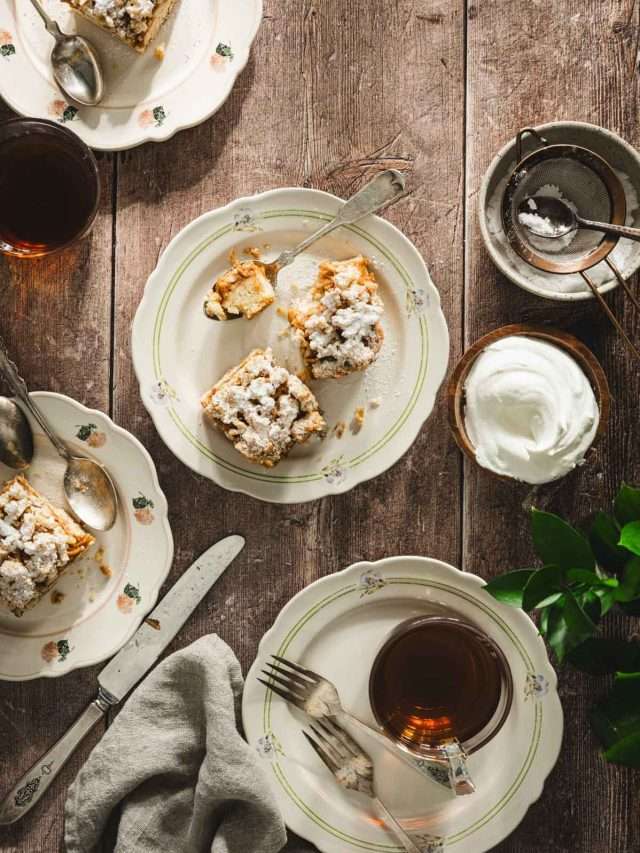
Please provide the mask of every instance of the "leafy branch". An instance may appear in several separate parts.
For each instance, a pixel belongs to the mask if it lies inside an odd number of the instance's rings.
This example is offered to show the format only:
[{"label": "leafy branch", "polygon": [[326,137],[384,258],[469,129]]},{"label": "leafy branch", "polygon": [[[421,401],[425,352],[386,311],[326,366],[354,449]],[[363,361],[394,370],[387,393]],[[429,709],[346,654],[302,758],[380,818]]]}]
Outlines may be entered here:
[{"label": "leafy branch", "polygon": [[593,729],[603,745],[608,761],[640,768],[640,643],[637,639],[611,640],[600,636],[600,621],[613,607],[631,616],[640,616],[640,489],[623,484],[615,500],[612,513],[598,512],[585,534],[554,514],[533,509],[531,515],[532,536],[536,553],[544,565],[540,568],[512,571],[492,579],[485,588],[496,599],[539,616],[539,629],[560,663],[566,661],[575,668],[593,675],[615,675],[614,684],[608,695],[592,708],[590,716]]}]

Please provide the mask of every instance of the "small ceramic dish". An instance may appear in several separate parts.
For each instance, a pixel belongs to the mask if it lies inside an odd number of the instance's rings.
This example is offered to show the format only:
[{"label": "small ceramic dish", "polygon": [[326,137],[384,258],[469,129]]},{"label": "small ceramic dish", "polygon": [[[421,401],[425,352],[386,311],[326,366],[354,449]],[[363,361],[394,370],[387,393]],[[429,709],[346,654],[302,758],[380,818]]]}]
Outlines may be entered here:
[{"label": "small ceramic dish", "polygon": [[[518,255],[508,242],[502,222],[502,201],[510,176],[516,165],[516,135],[499,151],[489,167],[482,181],[479,196],[479,219],[482,236],[493,262],[504,275],[521,288],[544,298],[563,301],[577,301],[595,298],[579,273],[561,275],[542,271],[531,266]],[[626,224],[640,228],[640,156],[632,147],[618,136],[603,128],[582,122],[552,122],[534,128],[551,144],[574,144],[591,150],[609,163],[622,183],[626,199]],[[640,267],[640,244],[622,238],[609,256],[626,281]],[[590,277],[603,294],[617,286],[617,281],[611,269],[603,262],[589,270]],[[535,146],[528,138],[524,140],[523,156],[528,155]]]},{"label": "small ceramic dish", "polygon": [[[485,335],[467,349],[453,371],[447,389],[449,424],[456,442],[461,450],[476,463],[476,452],[467,432],[465,421],[465,394],[464,387],[470,370],[477,357],[490,345],[500,339],[512,336],[525,336],[535,338],[552,344],[564,350],[576,361],[587,377],[593,389],[600,412],[600,418],[597,432],[587,454],[588,460],[597,441],[605,431],[608,420],[611,398],[608,382],[604,371],[599,362],[589,348],[571,334],[558,329],[539,327],[522,324],[513,324],[500,327]],[[499,474],[487,468],[480,466],[485,471],[503,480],[517,482],[514,478]]]},{"label": "small ceramic dish", "polygon": [[195,126],[209,118],[227,99],[238,76],[248,62],[249,52],[262,18],[262,0],[187,0],[179,2],[157,37],[144,54],[139,54],[103,30],[77,15],[61,0],[42,0],[45,9],[66,33],[78,33],[94,45],[101,59],[105,82],[105,97],[98,106],[84,106],[67,101],[53,79],[49,58],[52,42],[33,4],[0,0],[0,95],[14,111],[24,116],[48,118],[65,125],[93,149],[111,151],[125,150],[149,141],[161,142],[170,138],[179,130]]}]

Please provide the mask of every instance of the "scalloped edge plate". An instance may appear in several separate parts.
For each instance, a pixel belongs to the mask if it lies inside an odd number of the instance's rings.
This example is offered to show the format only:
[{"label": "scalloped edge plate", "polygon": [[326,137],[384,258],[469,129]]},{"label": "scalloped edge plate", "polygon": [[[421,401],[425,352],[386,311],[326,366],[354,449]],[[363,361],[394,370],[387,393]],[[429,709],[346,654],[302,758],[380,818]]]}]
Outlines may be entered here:
[{"label": "scalloped edge plate", "polygon": [[[102,412],[88,408],[66,396],[50,392],[35,392],[32,396],[40,405],[58,434],[79,453],[93,457],[107,467],[118,489],[120,504],[116,526],[107,533],[92,532],[97,541],[87,554],[72,564],[52,590],[64,593],[64,600],[59,604],[51,603],[50,593],[32,610],[19,619],[3,612],[0,628],[0,680],[19,681],[43,677],[58,677],[79,668],[94,665],[111,657],[128,641],[156,602],[160,588],[169,573],[173,559],[173,540],[168,518],[167,501],[160,487],[154,463],[141,443]],[[61,507],[65,505],[60,483],[64,466],[31,418],[37,452],[25,476]],[[16,474],[0,464],[0,476],[3,482]],[[110,553],[119,555],[117,562],[110,562]],[[13,619],[17,630],[10,630]]]},{"label": "scalloped edge plate", "polygon": [[[229,249],[268,242],[269,257],[333,217],[343,200],[315,189],[283,188],[236,200],[191,222],[169,243],[147,283],[133,323],[132,354],[142,399],[167,447],[186,465],[226,489],[276,503],[300,503],[343,492],[386,471],[410,448],[433,409],[437,392],[445,376],[449,355],[449,337],[438,291],[418,250],[394,225],[377,216],[368,216],[359,224],[341,228],[295,261],[312,274],[322,257],[348,257],[361,252],[373,259],[385,301],[385,342],[379,359],[364,375],[309,383],[319,399],[348,421],[357,406],[379,401],[378,411],[368,411],[363,430],[336,436],[334,419],[329,421],[330,433],[323,442],[309,442],[271,470],[247,462],[224,437],[204,425],[198,398],[230,367],[256,346],[276,345],[287,325],[281,319],[282,331],[276,328],[278,309],[270,306],[255,320],[218,324],[204,318],[201,305],[212,276],[223,272]],[[202,367],[203,356],[211,365],[197,391],[189,386]],[[299,275],[294,263],[281,277]]]},{"label": "scalloped edge plate", "polygon": [[[48,58],[52,42],[31,4],[14,0],[0,0],[0,94],[11,108],[21,115],[55,120],[77,133],[92,149],[108,151],[127,150],[149,141],[164,142],[181,130],[199,125],[213,115],[227,99],[238,77],[248,62],[250,49],[258,31],[263,13],[262,0],[210,0],[212,25],[210,42],[201,40],[200,32],[187,19],[193,0],[181,0],[157,38],[142,56],[89,22],[77,16],[57,0],[46,0],[45,7],[67,32],[78,31],[95,45],[109,74],[118,76],[119,82],[113,87],[119,103],[109,106],[106,100],[95,108],[68,102],[56,85],[50,72]],[[160,63],[154,56],[154,48],[165,43],[165,57]],[[146,93],[133,89],[142,85],[149,85]]]},{"label": "scalloped edge plate", "polygon": [[[494,741],[470,757],[470,768],[479,792],[499,780],[500,788],[481,799],[434,794],[433,784],[397,763],[383,750],[379,756],[379,784],[386,784],[400,803],[408,802],[421,784],[418,803],[428,796],[435,797],[422,816],[404,816],[405,829],[428,833],[427,853],[484,853],[508,836],[521,821],[530,805],[540,797],[546,778],[556,762],[562,742],[563,714],[557,691],[557,679],[534,623],[521,611],[499,603],[483,590],[484,580],[434,559],[403,555],[371,563],[363,561],[311,584],[287,603],[261,641],[257,656],[247,676],[242,705],[243,725],[248,741],[263,757],[271,785],[288,826],[326,853],[347,853],[364,850],[388,853],[398,850],[397,842],[368,809],[367,801],[342,790],[321,767],[300,733],[305,718],[256,681],[271,652],[319,670],[326,658],[325,674],[335,682],[346,704],[363,717],[371,715],[367,697],[360,696],[362,667],[384,640],[401,610],[411,616],[443,607],[475,622],[499,643],[510,664],[514,678],[514,702],[508,720]],[[355,623],[366,638],[360,642],[353,633]],[[499,775],[492,772],[497,761],[502,766]],[[509,738],[519,740],[509,751]],[[515,755],[510,767],[504,760]]]}]

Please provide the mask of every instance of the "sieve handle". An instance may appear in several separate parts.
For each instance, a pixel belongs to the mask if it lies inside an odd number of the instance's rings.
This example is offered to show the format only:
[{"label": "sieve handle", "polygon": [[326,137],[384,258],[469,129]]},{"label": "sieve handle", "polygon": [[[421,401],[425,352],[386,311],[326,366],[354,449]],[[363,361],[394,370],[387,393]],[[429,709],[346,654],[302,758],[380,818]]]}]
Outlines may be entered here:
[{"label": "sieve handle", "polygon": [[576,220],[580,227],[589,230],[600,231],[606,234],[610,234],[625,237],[640,242],[640,229],[623,225],[619,225],[608,223],[597,222],[576,216]]}]

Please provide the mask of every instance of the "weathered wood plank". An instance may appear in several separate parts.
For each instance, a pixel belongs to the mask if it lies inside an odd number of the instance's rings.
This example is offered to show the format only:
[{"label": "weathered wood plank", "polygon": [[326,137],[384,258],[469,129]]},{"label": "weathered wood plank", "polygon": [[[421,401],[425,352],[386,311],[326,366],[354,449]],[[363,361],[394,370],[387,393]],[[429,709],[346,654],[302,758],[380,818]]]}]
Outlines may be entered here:
[{"label": "weathered wood plank", "polygon": [[[111,243],[112,219],[112,156],[99,155],[102,190],[100,213],[91,235],[78,246],[50,259],[27,261],[0,259],[0,331],[31,389],[56,391],[70,396],[89,406],[109,411],[112,258]],[[3,771],[0,787],[0,796],[53,744],[96,693],[95,670],[73,672],[62,679],[42,679],[22,684],[0,683],[0,766]],[[58,849],[63,827],[63,807],[67,789],[99,734],[97,730],[55,783],[49,795],[25,821],[12,828],[0,830],[0,849],[5,853],[48,853]],[[0,117],[9,117],[9,111],[3,107]]]},{"label": "weathered wood plank", "polygon": [[[637,412],[638,372],[594,304],[575,309],[527,295],[496,273],[481,241],[476,208],[480,180],[494,153],[522,126],[559,119],[583,120],[603,125],[638,144],[637,82],[630,77],[636,50],[637,23],[627,23],[633,3],[619,0],[564,0],[551,4],[535,2],[514,4],[505,0],[468,3],[467,244],[465,344],[507,321],[539,322],[563,326],[587,342],[600,358],[612,384],[614,408],[609,431],[601,445],[598,463],[567,479],[554,494],[540,493],[550,509],[577,520],[609,502],[621,478],[640,481],[640,459],[630,451],[639,440]],[[640,782],[638,774],[606,765],[598,753],[585,716],[600,686],[586,677],[564,673],[561,678],[561,690],[566,719],[566,733],[562,754],[541,798],[512,837],[496,849],[513,853],[572,851],[622,853],[634,850],[640,835],[640,816],[636,806]],[[532,556],[526,516],[518,509],[528,490],[499,482],[465,462],[464,519],[464,567],[485,576],[528,564]],[[619,295],[614,301],[617,311],[623,306]]]},{"label": "weathered wood plank", "polygon": [[213,120],[162,145],[131,151],[120,160],[118,178],[116,301],[116,419],[143,440],[158,464],[161,482],[168,495],[177,550],[171,583],[197,554],[226,532],[238,531],[247,536],[248,547],[173,644],[180,645],[215,630],[236,650],[245,669],[254,657],[259,639],[291,596],[313,580],[363,558],[375,559],[396,553],[428,554],[456,563],[459,558],[459,459],[447,436],[445,411],[435,413],[411,452],[387,474],[340,497],[302,506],[277,507],[223,491],[186,470],[163,446],[141,405],[129,356],[130,323],[160,248],[196,215],[240,196],[276,186],[307,185],[346,195],[377,170],[392,165],[410,171],[411,193],[388,212],[388,217],[412,238],[426,257],[443,298],[455,355],[459,354],[462,268],[463,104],[462,3],[405,2],[386,4],[357,0],[346,6],[337,0],[270,2],[252,58],[229,100]]}]

